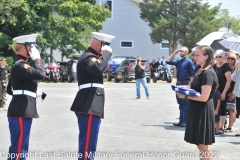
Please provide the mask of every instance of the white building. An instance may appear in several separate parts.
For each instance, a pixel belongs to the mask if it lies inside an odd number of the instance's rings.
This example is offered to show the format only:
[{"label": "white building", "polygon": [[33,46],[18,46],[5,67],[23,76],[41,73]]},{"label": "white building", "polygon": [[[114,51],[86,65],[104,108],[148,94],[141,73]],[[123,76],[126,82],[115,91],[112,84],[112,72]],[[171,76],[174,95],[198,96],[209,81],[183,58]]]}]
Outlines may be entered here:
[{"label": "white building", "polygon": [[[165,42],[153,44],[150,37],[151,30],[147,23],[140,18],[140,9],[137,4],[134,0],[97,0],[98,5],[107,3],[110,7],[111,13],[111,18],[108,18],[103,24],[103,28],[100,32],[113,35],[116,37],[113,41],[111,45],[113,52],[114,56],[136,56],[140,55],[144,59],[149,59],[150,62],[153,59],[157,60],[157,58],[161,58],[163,55],[166,59],[169,55],[169,45],[168,41],[163,41]],[[60,53],[55,51],[54,56],[55,59],[60,61],[61,57]],[[180,46],[176,47],[180,49]]]},{"label": "white building", "polygon": [[112,35],[116,36],[111,45],[113,49],[113,55],[125,55],[134,56],[141,55],[144,59],[148,59],[152,62],[152,59],[158,60],[156,59],[165,56],[166,59],[169,55],[169,45],[168,41],[163,41],[165,42],[153,44],[150,37],[151,30],[147,23],[140,18],[140,9],[137,4],[134,0],[98,0],[98,4],[109,4],[111,10],[112,16],[106,20],[103,24],[103,28],[101,32]]}]

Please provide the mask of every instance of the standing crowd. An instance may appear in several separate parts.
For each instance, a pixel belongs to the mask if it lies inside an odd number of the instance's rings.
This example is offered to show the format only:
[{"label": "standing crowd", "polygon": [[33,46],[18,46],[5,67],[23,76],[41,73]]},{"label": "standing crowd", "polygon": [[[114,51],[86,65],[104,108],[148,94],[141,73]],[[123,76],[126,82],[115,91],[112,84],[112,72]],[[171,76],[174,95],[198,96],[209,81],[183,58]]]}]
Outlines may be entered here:
[{"label": "standing crowd", "polygon": [[161,60],[159,57],[157,61],[156,62],[154,58],[150,64],[149,62],[149,64],[151,71],[151,79],[153,77],[153,73],[155,72],[159,65],[164,65],[162,66],[166,65],[166,60],[164,56],[162,56]]},{"label": "standing crowd", "polygon": [[[188,58],[189,48],[183,45],[180,49],[176,50],[166,59],[163,57],[156,62],[150,64],[152,71],[156,66],[169,64],[176,66],[176,76],[177,80],[176,85],[193,89],[201,94],[198,96],[190,96],[176,92],[176,97],[180,112],[179,117],[179,122],[172,124],[175,126],[186,127],[184,140],[189,143],[197,145],[200,152],[207,153],[205,156],[210,155],[210,145],[215,142],[215,135],[223,134],[225,132],[232,132],[236,123],[236,118],[239,118],[240,104],[240,63],[235,53],[218,50],[214,53],[211,47],[207,46],[198,46],[192,50],[192,59]],[[39,117],[36,105],[36,98],[41,97],[43,93],[37,91],[39,90],[37,81],[43,79],[44,75],[44,60],[42,60],[36,42],[37,34],[14,37],[15,44],[12,47],[16,55],[11,68],[11,77],[7,86],[7,93],[13,96],[7,112],[11,142],[9,149],[9,153],[17,156],[22,155],[18,158],[15,157],[10,159],[27,159],[32,119]],[[74,65],[75,69],[75,81],[77,81],[79,89],[71,106],[70,110],[74,112],[79,129],[78,148],[79,155],[78,160],[94,159],[94,155],[90,158],[86,155],[96,152],[98,137],[101,121],[104,117],[104,110],[105,96],[102,72],[105,69],[112,54],[112,49],[110,45],[115,36],[94,32],[88,48]],[[141,56],[138,56],[136,61],[132,68],[135,69],[137,99],[140,99],[140,83],[143,84],[147,98],[151,98],[148,89],[144,72],[145,67],[141,62]],[[3,106],[5,102],[2,98],[6,89],[7,76],[10,72],[5,66],[7,59],[1,58],[1,103],[0,109],[4,111]],[[180,54],[181,59],[174,60],[174,55]],[[34,67],[29,64],[30,58],[34,63]],[[229,120],[226,124],[226,115],[229,114]],[[211,157],[205,157],[199,159],[211,159]],[[240,134],[235,135],[240,137]]]},{"label": "standing crowd", "polygon": [[[176,92],[177,102],[179,105],[180,114],[178,123],[173,123],[174,126],[186,127],[184,140],[189,143],[197,145],[200,152],[206,153],[206,152],[210,153],[210,145],[215,142],[215,136],[223,134],[226,132],[232,132],[237,129],[236,126],[236,119],[239,118],[240,104],[239,98],[240,94],[240,62],[238,58],[240,59],[240,55],[231,51],[227,52],[222,50],[218,50],[214,53],[213,49],[208,46],[199,46],[192,49],[192,60],[187,57],[188,53],[188,48],[184,46],[182,48],[173,52],[166,61],[166,63],[176,66],[177,72],[176,76],[177,80],[176,85],[192,89],[200,93],[200,96],[190,96]],[[179,53],[181,58],[178,60],[172,60],[174,56]],[[210,157],[205,157],[202,159],[213,159]],[[229,121],[226,120],[227,115],[229,115]],[[235,136],[240,136],[240,134],[236,134]]]}]

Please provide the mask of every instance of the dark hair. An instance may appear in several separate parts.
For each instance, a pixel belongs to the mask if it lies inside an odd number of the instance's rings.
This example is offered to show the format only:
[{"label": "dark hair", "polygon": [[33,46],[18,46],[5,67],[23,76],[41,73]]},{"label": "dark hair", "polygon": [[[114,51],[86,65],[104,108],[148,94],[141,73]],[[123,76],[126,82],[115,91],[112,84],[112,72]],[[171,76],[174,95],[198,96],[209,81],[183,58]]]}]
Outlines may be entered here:
[{"label": "dark hair", "polygon": [[203,45],[201,46],[199,46],[195,49],[199,49],[202,50],[204,56],[208,55],[208,59],[206,59],[205,63],[202,68],[201,67],[196,75],[197,75],[197,76],[201,74],[203,71],[208,69],[210,65],[212,67],[214,63],[213,61],[214,59],[213,49],[209,46]]}]

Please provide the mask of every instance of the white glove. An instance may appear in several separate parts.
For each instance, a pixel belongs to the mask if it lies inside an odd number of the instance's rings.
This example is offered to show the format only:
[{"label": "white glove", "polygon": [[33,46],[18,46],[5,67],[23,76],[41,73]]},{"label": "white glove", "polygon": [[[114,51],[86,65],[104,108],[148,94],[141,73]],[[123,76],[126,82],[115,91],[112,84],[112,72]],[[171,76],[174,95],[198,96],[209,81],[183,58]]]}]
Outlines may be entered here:
[{"label": "white glove", "polygon": [[37,48],[32,44],[31,47],[31,52],[29,52],[30,56],[33,61],[36,59],[40,59],[40,54]]},{"label": "white glove", "polygon": [[36,94],[36,98],[40,98],[41,97],[43,92],[42,91],[40,88],[37,88]]},{"label": "white glove", "polygon": [[102,45],[101,51],[104,52],[104,51],[108,51],[112,53],[112,48],[110,46],[106,45],[104,45],[103,47]]}]

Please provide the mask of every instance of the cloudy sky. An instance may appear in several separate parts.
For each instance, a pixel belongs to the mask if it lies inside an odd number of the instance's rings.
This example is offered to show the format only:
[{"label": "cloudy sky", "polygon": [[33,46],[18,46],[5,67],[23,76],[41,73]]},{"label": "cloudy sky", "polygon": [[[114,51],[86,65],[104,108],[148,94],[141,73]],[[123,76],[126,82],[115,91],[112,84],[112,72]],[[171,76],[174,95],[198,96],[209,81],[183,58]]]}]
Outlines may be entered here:
[{"label": "cloudy sky", "polygon": [[230,16],[234,16],[235,17],[240,16],[240,0],[203,0],[204,3],[204,1],[209,2],[210,5],[215,6],[219,4],[220,3],[222,3],[221,8],[222,9],[228,9],[230,14]]}]

